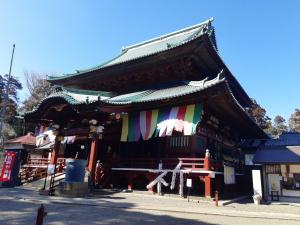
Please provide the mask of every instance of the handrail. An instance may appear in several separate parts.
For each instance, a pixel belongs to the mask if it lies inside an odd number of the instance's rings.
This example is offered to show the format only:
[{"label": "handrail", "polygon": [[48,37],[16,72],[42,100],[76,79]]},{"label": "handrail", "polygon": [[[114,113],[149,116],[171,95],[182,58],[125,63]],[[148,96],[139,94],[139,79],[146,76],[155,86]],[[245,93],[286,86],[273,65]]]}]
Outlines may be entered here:
[{"label": "handrail", "polygon": [[181,165],[185,168],[198,169],[203,169],[204,165],[204,158],[128,158],[126,159],[122,159],[117,162],[113,163],[117,166],[114,167],[120,167],[124,166],[125,167],[136,168],[140,168],[141,166],[153,168],[156,168],[161,161],[162,163],[164,168],[168,167],[172,167],[176,166],[181,161]]},{"label": "handrail", "polygon": [[[50,160],[47,158],[30,158],[26,161],[28,162],[22,166],[26,167],[35,166],[41,165],[39,166],[48,166],[46,165],[50,164]],[[66,158],[58,158],[57,161],[57,163],[65,163]]]}]

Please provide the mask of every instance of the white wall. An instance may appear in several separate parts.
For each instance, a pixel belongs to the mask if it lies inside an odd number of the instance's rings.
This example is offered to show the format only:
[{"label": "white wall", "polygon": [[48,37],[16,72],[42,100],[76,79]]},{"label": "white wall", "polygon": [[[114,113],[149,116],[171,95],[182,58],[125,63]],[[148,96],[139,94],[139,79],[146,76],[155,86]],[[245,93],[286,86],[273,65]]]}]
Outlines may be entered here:
[{"label": "white wall", "polygon": [[283,196],[300,197],[300,190],[288,190],[284,189],[282,190],[283,192]]}]

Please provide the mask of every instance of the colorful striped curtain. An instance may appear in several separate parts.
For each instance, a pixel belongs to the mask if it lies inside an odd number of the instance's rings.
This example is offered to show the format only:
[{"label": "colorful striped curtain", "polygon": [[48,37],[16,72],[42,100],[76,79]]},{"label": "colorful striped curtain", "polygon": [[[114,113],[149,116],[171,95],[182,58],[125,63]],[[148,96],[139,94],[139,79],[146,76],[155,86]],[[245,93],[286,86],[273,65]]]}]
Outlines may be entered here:
[{"label": "colorful striped curtain", "polygon": [[139,141],[141,135],[140,128],[140,120],[139,113],[131,113],[133,114],[129,114],[129,118],[128,133],[128,141],[131,142]]},{"label": "colorful striped curtain", "polygon": [[161,108],[163,109],[159,109],[157,124],[156,129],[156,135],[154,136],[164,137],[166,135],[167,125],[170,113],[170,109],[168,108]]},{"label": "colorful striped curtain", "polygon": [[155,132],[155,136],[162,137],[167,136],[171,136],[174,130],[178,132],[183,132],[184,135],[191,135],[196,133],[196,127],[198,122],[201,121],[203,111],[202,104],[193,104],[185,106],[178,106],[170,108],[166,108],[156,109],[145,111],[131,113],[123,116],[123,120],[121,138],[121,142],[132,141],[139,141],[140,137],[144,140],[149,140]]},{"label": "colorful striped curtain", "polygon": [[158,109],[154,109],[156,110],[145,111],[141,111],[140,114],[140,129],[143,140],[149,140],[152,136],[155,130],[157,123],[158,113]]},{"label": "colorful striped curtain", "polygon": [[121,138],[121,142],[126,142],[128,137],[128,114],[125,114],[122,119],[122,127]]}]

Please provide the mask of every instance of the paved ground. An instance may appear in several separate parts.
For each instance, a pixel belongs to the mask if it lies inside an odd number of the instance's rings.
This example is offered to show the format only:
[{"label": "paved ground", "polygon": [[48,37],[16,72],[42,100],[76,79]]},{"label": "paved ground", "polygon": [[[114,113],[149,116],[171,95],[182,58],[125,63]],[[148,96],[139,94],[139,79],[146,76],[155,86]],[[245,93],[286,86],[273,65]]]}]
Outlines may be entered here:
[{"label": "paved ground", "polygon": [[209,203],[204,203],[188,202],[184,200],[157,196],[129,193],[111,193],[103,194],[88,198],[74,198],[76,199],[42,196],[38,195],[35,191],[17,188],[11,189],[2,188],[0,191],[0,225],[18,224],[27,225],[35,224],[36,210],[42,202],[49,213],[44,223],[48,225],[105,224],[126,224],[130,225],[141,224],[145,225],[149,224],[154,225],[163,224],[167,225],[188,224],[208,225],[223,224],[232,224],[236,225],[241,224],[265,224],[269,223],[273,225],[292,224],[300,225],[300,205],[264,205],[256,206],[247,202],[234,203],[227,206],[217,208]]}]

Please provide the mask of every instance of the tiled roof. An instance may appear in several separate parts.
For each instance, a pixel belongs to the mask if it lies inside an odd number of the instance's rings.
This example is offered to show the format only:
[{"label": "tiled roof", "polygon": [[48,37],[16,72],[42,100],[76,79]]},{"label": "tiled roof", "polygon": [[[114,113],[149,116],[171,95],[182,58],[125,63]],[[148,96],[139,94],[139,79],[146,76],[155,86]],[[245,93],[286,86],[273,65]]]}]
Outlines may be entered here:
[{"label": "tiled roof", "polygon": [[78,75],[97,70],[107,67],[138,59],[175,48],[191,41],[203,35],[204,33],[208,35],[215,49],[217,48],[215,37],[214,29],[211,23],[213,19],[210,19],[204,22],[181,30],[158,37],[144,42],[123,48],[122,49],[121,54],[114,58],[95,67],[84,70],[77,70],[77,73],[71,74],[66,74],[62,76],[49,76],[47,80],[57,80]]},{"label": "tiled roof", "polygon": [[[136,92],[117,95],[115,93],[111,93],[107,92],[105,98],[99,91],[99,95],[96,96],[97,92],[93,93],[86,93],[85,90],[75,89],[70,89],[62,88],[60,92],[55,93],[44,99],[37,108],[33,111],[26,113],[25,117],[32,117],[39,109],[44,102],[47,102],[52,99],[54,103],[62,99],[71,105],[77,106],[76,105],[96,103],[100,108],[109,105],[128,105],[141,103],[141,104],[145,103],[171,99],[185,96],[204,91],[210,88],[218,85],[222,85],[223,89],[223,91],[230,95],[235,105],[238,106],[238,111],[243,114],[240,115],[246,116],[247,121],[250,122],[251,126],[256,127],[258,132],[260,132],[262,138],[268,138],[265,134],[249,116],[244,109],[235,98],[226,79],[223,74],[223,69],[214,79],[208,80],[208,78],[198,81],[178,81],[166,84],[161,84],[155,87]],[[87,97],[89,98],[89,101],[86,101]]]},{"label": "tiled roof", "polygon": [[300,133],[296,132],[284,132],[286,133],[282,133],[278,139],[270,139],[265,141],[264,145],[260,146],[257,151],[256,153],[253,161],[256,163],[300,163]]},{"label": "tiled roof", "polygon": [[214,79],[208,80],[207,78],[200,81],[180,81],[170,87],[153,88],[137,92],[129,93],[121,95],[116,95],[115,93],[105,92],[90,91],[77,89],[65,88],[59,87],[58,91],[43,99],[37,107],[33,110],[25,113],[25,116],[32,113],[36,112],[43,103],[52,100],[57,100],[61,99],[67,102],[68,104],[73,105],[90,104],[98,101],[106,104],[119,105],[123,105],[135,103],[140,103],[174,98],[198,92],[225,81],[225,78],[222,78],[222,70]]},{"label": "tiled roof", "polygon": [[204,79],[200,81],[182,81],[181,84],[172,87],[148,89],[146,90],[132,93],[121,95],[104,100],[104,102],[111,104],[125,104],[140,103],[154,101],[169,99],[186,95],[201,91],[225,81],[225,78],[221,78],[222,72],[214,79],[210,80]]},{"label": "tiled roof", "polygon": [[9,140],[4,143],[6,144],[18,144],[35,145],[36,143],[36,138],[33,134],[29,133],[27,135],[19,137],[12,139]]},{"label": "tiled roof", "polygon": [[268,140],[265,144],[265,147],[284,146],[292,146],[299,145],[300,147],[300,133],[296,132],[284,132],[286,133],[282,133],[278,139],[272,139]]},{"label": "tiled roof", "polygon": [[56,91],[45,98],[31,111],[30,112],[26,112],[25,115],[33,113],[37,111],[41,104],[52,99],[61,99],[65,100],[68,104],[73,105],[89,104],[95,102],[99,100],[103,100],[116,95],[115,94],[110,92],[96,91],[78,89],[62,87],[56,87]]},{"label": "tiled roof", "polygon": [[300,163],[300,146],[279,146],[268,149],[259,149],[256,153],[253,160],[254,163],[264,163],[268,164],[283,163]]}]

